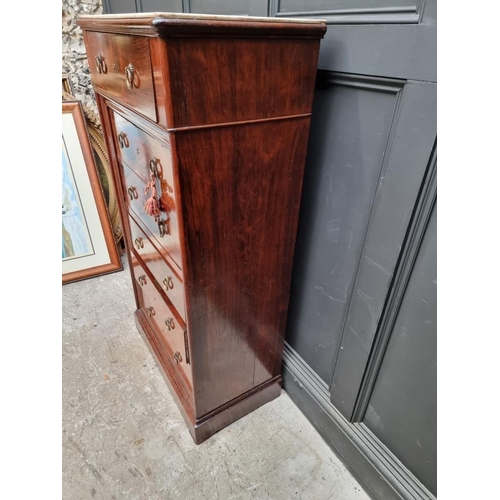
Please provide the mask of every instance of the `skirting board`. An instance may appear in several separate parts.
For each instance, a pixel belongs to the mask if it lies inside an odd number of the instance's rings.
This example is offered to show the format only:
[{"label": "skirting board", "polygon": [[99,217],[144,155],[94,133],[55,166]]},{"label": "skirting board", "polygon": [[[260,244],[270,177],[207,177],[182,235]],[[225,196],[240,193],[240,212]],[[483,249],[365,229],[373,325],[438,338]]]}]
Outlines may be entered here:
[{"label": "skirting board", "polygon": [[436,500],[435,496],[430,493],[422,484],[362,423],[349,423],[331,403],[327,386],[290,346],[285,342],[283,365],[283,377],[284,389],[294,402],[338,456],[369,495],[376,500]]}]

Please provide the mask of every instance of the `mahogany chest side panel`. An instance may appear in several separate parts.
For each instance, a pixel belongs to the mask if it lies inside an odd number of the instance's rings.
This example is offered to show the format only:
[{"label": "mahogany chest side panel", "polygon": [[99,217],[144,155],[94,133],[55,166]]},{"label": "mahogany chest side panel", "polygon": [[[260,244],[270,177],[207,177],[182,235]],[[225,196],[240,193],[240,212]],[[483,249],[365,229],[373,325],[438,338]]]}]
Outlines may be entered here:
[{"label": "mahogany chest side panel", "polygon": [[169,127],[178,128],[208,124],[228,123],[311,113],[319,45],[319,40],[309,39],[302,40],[272,39],[184,39],[168,39],[166,43],[171,79],[171,99],[177,104],[172,108],[173,116]]},{"label": "mahogany chest side panel", "polygon": [[281,360],[287,308],[309,123],[309,117],[277,121],[190,131],[176,134],[179,179],[182,192],[185,245],[184,249],[188,265],[185,275],[188,310],[188,324],[191,332],[194,366],[197,382],[196,407],[199,416],[280,373]]}]

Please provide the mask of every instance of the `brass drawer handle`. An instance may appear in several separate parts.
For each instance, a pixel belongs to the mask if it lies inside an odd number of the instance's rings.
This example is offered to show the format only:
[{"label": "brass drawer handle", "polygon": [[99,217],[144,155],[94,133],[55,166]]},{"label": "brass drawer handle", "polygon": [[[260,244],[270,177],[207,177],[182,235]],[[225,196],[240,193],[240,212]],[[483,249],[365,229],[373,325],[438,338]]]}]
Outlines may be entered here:
[{"label": "brass drawer handle", "polygon": [[127,86],[129,89],[133,89],[134,85],[134,81],[135,69],[134,67],[130,62],[127,67],[125,69],[125,74],[126,78]]},{"label": "brass drawer handle", "polygon": [[143,286],[147,283],[146,279],[146,275],[142,275],[138,277],[138,282],[139,282],[141,286]]},{"label": "brass drawer handle", "polygon": [[182,357],[180,353],[178,351],[174,353],[173,357],[176,364],[177,364],[182,361]]},{"label": "brass drawer handle", "polygon": [[101,54],[98,54],[95,58],[97,72],[100,74],[106,74],[107,72],[107,66]]},{"label": "brass drawer handle", "polygon": [[157,158],[152,158],[149,163],[149,167],[151,174],[161,182],[161,189],[166,192],[173,193],[173,187],[169,185],[167,181],[161,177],[163,176],[161,161]]},{"label": "brass drawer handle", "polygon": [[165,323],[167,327],[168,331],[175,329],[175,323],[173,318],[169,318],[165,320]]},{"label": "brass drawer handle", "polygon": [[163,285],[164,283],[165,290],[172,289],[174,288],[174,284],[173,280],[171,276],[167,276],[163,281]]},{"label": "brass drawer handle", "polygon": [[138,199],[138,194],[137,189],[133,186],[132,186],[127,189],[131,201],[135,199]]},{"label": "brass drawer handle", "polygon": [[118,135],[118,141],[121,149],[130,147],[129,146],[129,142],[126,134],[122,132],[121,131]]},{"label": "brass drawer handle", "polygon": [[141,237],[139,237],[134,240],[135,247],[137,248],[137,250],[144,248],[143,238]]},{"label": "brass drawer handle", "polygon": [[148,316],[150,316],[151,317],[156,315],[154,314],[156,314],[154,309],[151,305],[149,308],[148,306]]},{"label": "brass drawer handle", "polygon": [[155,158],[152,158],[149,163],[149,167],[151,174],[155,177],[159,179],[161,179],[162,173],[161,163],[159,159]]},{"label": "brass drawer handle", "polygon": [[164,237],[166,235],[170,235],[170,230],[167,224],[163,220],[159,220],[158,223],[159,233],[160,237]]}]

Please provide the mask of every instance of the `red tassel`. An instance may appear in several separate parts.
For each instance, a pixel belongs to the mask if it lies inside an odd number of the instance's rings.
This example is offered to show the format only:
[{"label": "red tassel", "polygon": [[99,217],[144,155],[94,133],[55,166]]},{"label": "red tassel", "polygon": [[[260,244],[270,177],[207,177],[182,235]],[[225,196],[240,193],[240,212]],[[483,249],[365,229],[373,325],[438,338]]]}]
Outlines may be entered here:
[{"label": "red tassel", "polygon": [[149,194],[147,193],[151,191],[151,195],[146,202],[144,206],[144,209],[147,214],[151,216],[156,217],[160,215],[160,208],[157,195],[156,186],[155,176],[151,173],[151,179],[149,183],[147,183],[145,190],[145,194]]},{"label": "red tassel", "polygon": [[147,214],[154,217],[160,215],[160,210],[158,202],[156,198],[152,196],[145,202],[144,209]]}]

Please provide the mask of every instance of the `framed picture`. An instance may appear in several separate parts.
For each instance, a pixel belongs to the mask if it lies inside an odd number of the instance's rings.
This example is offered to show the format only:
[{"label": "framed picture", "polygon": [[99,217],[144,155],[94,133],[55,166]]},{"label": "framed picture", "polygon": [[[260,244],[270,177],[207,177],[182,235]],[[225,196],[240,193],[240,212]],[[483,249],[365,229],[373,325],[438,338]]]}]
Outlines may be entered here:
[{"label": "framed picture", "polygon": [[77,101],[62,101],[62,280],[63,284],[120,270],[122,266],[116,244],[91,147],[81,103]]},{"label": "framed picture", "polygon": [[[97,168],[111,223],[120,254],[122,253],[122,246],[120,243],[123,236],[122,225],[118,205],[116,189],[114,183],[110,164],[105,145],[99,116],[82,103],[82,106],[90,142]],[[74,101],[75,97],[64,91],[62,91],[62,101]]]}]

